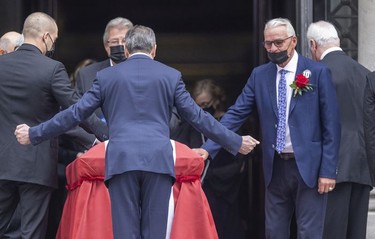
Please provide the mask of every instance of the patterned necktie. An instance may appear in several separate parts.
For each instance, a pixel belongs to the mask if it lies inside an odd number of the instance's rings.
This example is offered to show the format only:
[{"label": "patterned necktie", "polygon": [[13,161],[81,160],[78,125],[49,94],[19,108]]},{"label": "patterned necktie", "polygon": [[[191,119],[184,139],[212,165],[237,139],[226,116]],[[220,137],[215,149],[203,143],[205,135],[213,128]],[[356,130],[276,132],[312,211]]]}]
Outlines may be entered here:
[{"label": "patterned necktie", "polygon": [[287,71],[283,69],[279,71],[280,75],[281,75],[278,87],[278,122],[277,133],[276,146],[276,150],[279,154],[280,153],[282,152],[285,146],[286,128],[286,107],[287,103],[286,98],[286,81],[285,76],[288,71]]}]

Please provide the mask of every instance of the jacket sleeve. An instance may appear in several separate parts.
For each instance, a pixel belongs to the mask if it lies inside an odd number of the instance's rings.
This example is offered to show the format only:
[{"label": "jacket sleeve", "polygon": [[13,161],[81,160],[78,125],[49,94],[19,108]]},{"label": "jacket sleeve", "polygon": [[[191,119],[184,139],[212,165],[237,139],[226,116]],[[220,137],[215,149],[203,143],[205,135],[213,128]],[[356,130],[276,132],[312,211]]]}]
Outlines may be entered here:
[{"label": "jacket sleeve", "polygon": [[[62,109],[66,109],[71,105],[77,102],[80,98],[79,94],[71,87],[68,76],[66,72],[65,68],[62,63],[56,65],[54,72],[54,76],[51,82],[51,88],[54,96]],[[94,114],[92,114],[84,121],[80,125],[83,129],[89,133],[95,134],[96,137],[101,141],[105,141],[108,137],[108,129],[107,125],[103,122]],[[81,135],[82,140],[85,140],[86,135]]]},{"label": "jacket sleeve", "polygon": [[364,129],[365,140],[367,157],[369,165],[372,184],[375,185],[375,90],[374,92],[375,86],[375,73],[371,73],[367,76],[366,89],[365,87],[363,111]]}]

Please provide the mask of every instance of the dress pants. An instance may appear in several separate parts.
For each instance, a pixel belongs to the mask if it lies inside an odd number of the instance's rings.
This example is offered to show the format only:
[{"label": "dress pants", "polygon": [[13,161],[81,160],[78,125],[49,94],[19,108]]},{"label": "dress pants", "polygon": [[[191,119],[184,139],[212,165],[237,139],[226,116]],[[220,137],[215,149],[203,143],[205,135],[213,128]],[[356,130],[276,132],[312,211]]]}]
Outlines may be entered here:
[{"label": "dress pants", "polygon": [[36,184],[27,183],[4,180],[0,180],[0,237],[1,239],[18,205],[21,217],[21,234],[22,238],[34,239],[41,239],[45,238],[46,231],[48,220],[47,221],[50,196],[53,189],[48,187]]},{"label": "dress pants", "polygon": [[282,159],[275,153],[272,179],[266,190],[265,200],[266,234],[267,239],[290,239],[290,224],[294,212],[297,224],[297,238],[302,239],[322,239],[324,217],[326,208],[327,194],[319,194],[317,187],[311,188],[305,184],[298,170],[295,159],[290,159],[286,160]]},{"label": "dress pants", "polygon": [[139,171],[130,171],[115,176],[107,181],[107,183],[110,195],[112,214],[113,231],[115,239],[165,239],[166,235],[169,201],[171,193],[171,189],[173,184],[173,178],[166,174],[160,174],[151,172]]},{"label": "dress pants", "polygon": [[337,183],[334,190],[328,194],[328,199],[323,239],[331,239],[335,238],[346,239],[365,239],[366,237],[367,222],[369,198],[371,187],[368,185],[347,182]]}]

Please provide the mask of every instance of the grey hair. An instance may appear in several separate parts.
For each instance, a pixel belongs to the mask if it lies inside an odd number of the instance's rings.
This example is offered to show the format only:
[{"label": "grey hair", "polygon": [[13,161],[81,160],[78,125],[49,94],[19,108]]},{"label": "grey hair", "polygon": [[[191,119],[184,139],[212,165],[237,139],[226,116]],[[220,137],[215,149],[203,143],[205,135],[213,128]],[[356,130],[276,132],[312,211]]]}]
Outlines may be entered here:
[{"label": "grey hair", "polygon": [[[10,52],[12,52],[23,44],[24,40],[24,39],[23,35],[15,32],[9,32],[5,34],[0,38],[0,49],[2,49],[9,53]],[[10,35],[11,34],[13,35]]]},{"label": "grey hair", "polygon": [[2,49],[7,52],[9,52],[9,48],[11,44],[10,40],[8,39],[3,38],[5,39],[0,39],[0,49]]},{"label": "grey hair", "polygon": [[326,21],[319,21],[314,23],[313,24],[312,22],[308,28],[307,33],[307,38],[309,41],[309,46],[311,45],[311,41],[309,40],[314,40],[318,46],[332,45],[336,46],[340,46],[340,40],[338,36],[338,34],[334,25]]},{"label": "grey hair", "polygon": [[288,34],[288,36],[296,36],[295,31],[291,23],[288,19],[284,18],[276,18],[268,21],[265,25],[264,31],[270,28],[273,28],[281,26],[285,26]]},{"label": "grey hair", "polygon": [[128,31],[125,37],[125,46],[129,53],[130,54],[132,54],[136,52],[141,52],[149,54],[151,52],[153,48],[156,44],[156,39],[154,31],[151,28],[139,25],[136,25]]},{"label": "grey hair", "polygon": [[133,23],[129,20],[125,18],[119,17],[118,17],[109,21],[106,26],[103,37],[103,42],[105,46],[107,44],[109,31],[114,28],[117,29],[121,30],[125,29],[129,29],[133,27]]}]

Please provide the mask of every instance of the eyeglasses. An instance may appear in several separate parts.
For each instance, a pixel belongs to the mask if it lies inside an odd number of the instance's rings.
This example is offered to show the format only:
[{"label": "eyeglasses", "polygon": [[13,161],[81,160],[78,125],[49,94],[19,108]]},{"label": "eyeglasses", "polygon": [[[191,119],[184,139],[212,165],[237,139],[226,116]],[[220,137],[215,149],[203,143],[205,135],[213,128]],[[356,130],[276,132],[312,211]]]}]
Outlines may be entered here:
[{"label": "eyeglasses", "polygon": [[274,44],[277,48],[281,48],[286,40],[291,38],[294,36],[290,36],[284,39],[279,39],[272,41],[264,41],[263,43],[264,47],[268,49],[272,48],[272,44]]},{"label": "eyeglasses", "polygon": [[113,46],[125,44],[125,38],[121,39],[116,39],[108,40],[107,43],[109,46]]}]

